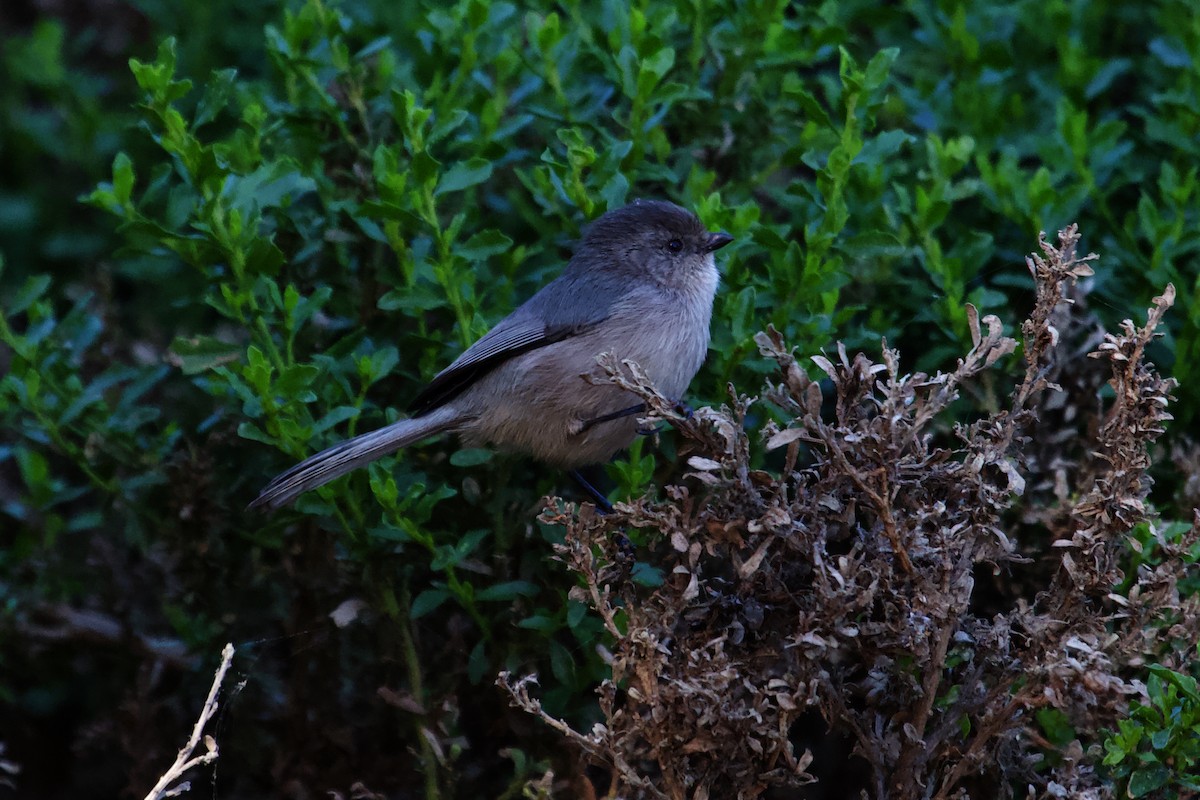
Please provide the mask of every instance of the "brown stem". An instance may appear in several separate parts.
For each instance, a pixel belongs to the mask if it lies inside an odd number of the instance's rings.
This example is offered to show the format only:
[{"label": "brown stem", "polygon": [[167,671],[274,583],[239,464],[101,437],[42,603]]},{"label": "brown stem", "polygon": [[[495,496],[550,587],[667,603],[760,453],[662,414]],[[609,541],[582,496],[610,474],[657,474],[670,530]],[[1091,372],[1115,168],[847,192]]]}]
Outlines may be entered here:
[{"label": "brown stem", "polygon": [[[836,459],[843,470],[853,481],[857,487],[868,499],[874,508],[884,528],[884,532],[892,546],[902,572],[910,576],[913,572],[913,566],[898,533],[890,502],[870,485],[863,476],[848,460],[838,444],[829,433],[825,426],[821,426],[821,433],[827,452]],[[878,471],[882,476],[884,495],[888,494],[886,473],[881,467]]]}]

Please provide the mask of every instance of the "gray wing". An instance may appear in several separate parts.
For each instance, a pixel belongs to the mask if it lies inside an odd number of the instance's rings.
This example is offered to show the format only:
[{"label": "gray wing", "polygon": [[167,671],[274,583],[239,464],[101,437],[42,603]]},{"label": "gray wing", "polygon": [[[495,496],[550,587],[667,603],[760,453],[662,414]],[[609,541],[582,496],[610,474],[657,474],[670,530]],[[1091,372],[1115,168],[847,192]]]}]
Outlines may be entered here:
[{"label": "gray wing", "polygon": [[420,416],[451,401],[485,375],[515,356],[550,345],[590,329],[607,318],[619,287],[604,279],[583,282],[577,274],[568,273],[550,283],[466,350],[449,366],[435,376],[410,404],[409,411],[415,416]]}]

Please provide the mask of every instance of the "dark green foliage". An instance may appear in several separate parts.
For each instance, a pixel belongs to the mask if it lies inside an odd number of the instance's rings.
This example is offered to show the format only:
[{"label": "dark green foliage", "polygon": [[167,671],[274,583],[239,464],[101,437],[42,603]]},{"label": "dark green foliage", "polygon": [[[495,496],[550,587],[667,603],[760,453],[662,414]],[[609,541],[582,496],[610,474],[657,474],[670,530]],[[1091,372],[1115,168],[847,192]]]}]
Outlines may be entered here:
[{"label": "dark green foliage", "polygon": [[[0,40],[0,575],[0,702],[25,723],[7,744],[27,766],[26,784],[144,793],[180,743],[208,677],[188,655],[214,659],[223,642],[246,643],[248,684],[227,722],[222,790],[253,795],[291,780],[318,794],[363,780],[376,791],[497,797],[569,759],[489,686],[498,669],[541,672],[546,710],[584,727],[598,715],[592,688],[606,675],[601,624],[567,596],[574,580],[549,555],[563,531],[535,523],[542,494],[571,492],[563,477],[520,458],[428,442],[308,495],[274,517],[241,511],[268,477],[329,443],[393,420],[433,374],[559,270],[586,221],[637,196],[674,199],[738,238],[724,250],[709,361],[692,386],[692,405],[723,401],[728,381],[753,394],[771,369],[752,339],[770,323],[805,357],[842,340],[852,347],[898,346],[911,370],[947,369],[970,345],[969,302],[1013,325],[1032,305],[1028,275],[1015,267],[1038,233],[1079,221],[1087,248],[1102,252],[1089,302],[1111,329],[1173,281],[1180,295],[1152,359],[1179,379],[1176,436],[1200,414],[1200,171],[1200,28],[1190,0],[1137,4],[1053,3],[683,2],[217,2],[203,5],[140,0],[126,23],[36,20]],[[613,497],[637,497],[677,473],[675,437],[668,431],[607,468]],[[80,755],[78,772],[61,772],[36,744],[49,737]],[[133,678],[151,655],[186,679]],[[102,614],[107,638],[61,612],[72,607]],[[1187,509],[1184,482],[1166,477],[1161,501]],[[349,601],[358,621],[335,629],[326,616]],[[644,585],[664,580],[652,562],[631,572]],[[963,418],[990,410],[985,391]],[[630,531],[635,548],[653,534]]]},{"label": "dark green foliage", "polygon": [[1200,692],[1195,678],[1152,664],[1147,682],[1148,703],[1132,703],[1129,719],[1120,721],[1116,732],[1112,732],[1105,742],[1104,765],[1108,766],[1127,797],[1154,796],[1176,798],[1200,791]]}]

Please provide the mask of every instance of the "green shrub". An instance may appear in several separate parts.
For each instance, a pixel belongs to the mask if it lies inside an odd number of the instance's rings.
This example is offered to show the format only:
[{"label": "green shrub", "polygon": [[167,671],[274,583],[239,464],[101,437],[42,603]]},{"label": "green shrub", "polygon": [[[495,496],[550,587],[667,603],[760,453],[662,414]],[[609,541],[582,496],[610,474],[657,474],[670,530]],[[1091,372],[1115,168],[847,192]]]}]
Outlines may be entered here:
[{"label": "green shrub", "polygon": [[1105,755],[1103,761],[1117,781],[1123,796],[1142,797],[1158,792],[1155,796],[1175,798],[1200,790],[1200,691],[1195,678],[1158,665],[1151,665],[1146,687],[1148,703],[1132,703],[1128,719],[1118,721],[1118,728],[1104,741]]}]

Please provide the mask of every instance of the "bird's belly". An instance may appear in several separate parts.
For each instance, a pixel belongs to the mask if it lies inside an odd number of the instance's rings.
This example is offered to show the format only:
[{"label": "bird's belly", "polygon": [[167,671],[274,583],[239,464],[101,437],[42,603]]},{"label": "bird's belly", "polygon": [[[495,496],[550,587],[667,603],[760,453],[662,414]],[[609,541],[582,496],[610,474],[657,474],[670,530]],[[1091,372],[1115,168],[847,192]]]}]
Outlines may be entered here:
[{"label": "bird's belly", "polygon": [[584,380],[583,374],[599,374],[596,357],[605,351],[636,362],[644,369],[661,394],[673,400],[680,399],[703,360],[707,344],[707,328],[702,339],[693,335],[690,341],[680,334],[681,326],[664,323],[660,333],[650,334],[644,320],[637,320],[638,336],[627,335],[621,327],[606,326],[605,336],[583,335],[515,357],[481,379],[462,397],[473,406],[487,409],[463,432],[466,441],[524,453],[560,467],[569,468],[604,462],[631,443],[637,434],[637,414],[586,426],[588,421],[640,404],[640,398],[610,385],[593,385]]}]

